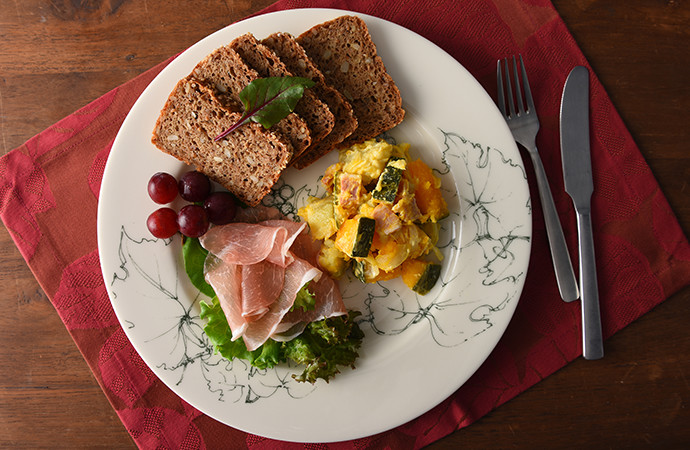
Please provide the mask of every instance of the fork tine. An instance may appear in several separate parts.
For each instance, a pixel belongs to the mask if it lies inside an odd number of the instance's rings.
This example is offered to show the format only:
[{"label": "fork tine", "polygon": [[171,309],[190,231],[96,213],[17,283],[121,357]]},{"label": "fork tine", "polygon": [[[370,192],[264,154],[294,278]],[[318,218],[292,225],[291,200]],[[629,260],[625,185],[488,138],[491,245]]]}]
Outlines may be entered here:
[{"label": "fork tine", "polygon": [[512,57],[513,67],[513,74],[515,82],[515,87],[516,97],[518,109],[518,113],[521,114],[525,113],[522,94],[522,90],[524,89],[526,84],[524,75],[526,74],[523,70],[522,75],[523,73],[522,84],[520,82],[519,74],[515,55]]},{"label": "fork tine", "polygon": [[506,115],[505,94],[503,83],[503,78],[500,58],[497,62],[497,89],[498,105],[501,112],[504,116]]},{"label": "fork tine", "polygon": [[522,56],[520,54],[520,59],[521,71],[523,82],[523,87],[528,110],[532,114],[536,114],[535,106],[533,100],[532,96],[525,66]]},{"label": "fork tine", "polygon": [[[509,107],[510,117],[516,117],[515,103],[513,97],[509,60],[506,57],[505,61],[505,65],[506,77],[505,76],[507,95],[507,100]],[[517,85],[518,93],[519,91],[519,82]]]}]

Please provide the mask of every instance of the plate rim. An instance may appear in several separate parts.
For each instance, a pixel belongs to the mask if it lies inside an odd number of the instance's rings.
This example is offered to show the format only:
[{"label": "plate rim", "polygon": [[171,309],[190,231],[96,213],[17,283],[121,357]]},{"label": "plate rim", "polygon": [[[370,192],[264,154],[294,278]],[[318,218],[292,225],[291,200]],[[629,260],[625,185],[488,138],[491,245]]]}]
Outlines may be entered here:
[{"label": "plate rim", "polygon": [[[476,83],[480,90],[486,94],[486,97],[490,99],[489,95],[472,75],[456,60],[440,47],[424,37],[402,26],[390,21],[378,17],[346,10],[329,8],[304,8],[300,9],[294,9],[272,12],[250,17],[234,23],[212,33],[191,46],[176,58],[155,77],[142,93],[133,106],[122,125],[121,130],[123,129],[130,119],[130,115],[134,117],[133,111],[137,111],[141,107],[140,102],[147,98],[149,90],[157,83],[157,80],[169,77],[171,73],[175,73],[179,64],[173,65],[176,61],[184,61],[179,58],[189,54],[199,48],[201,43],[215,37],[227,32],[228,29],[235,27],[239,24],[245,24],[255,20],[265,20],[267,16],[278,16],[286,14],[298,14],[305,11],[312,13],[321,13],[325,15],[332,14],[334,18],[338,15],[348,14],[360,16],[366,21],[379,21],[386,24],[385,26],[393,26],[413,35],[439,51],[450,59],[470,76]],[[462,383],[447,389],[447,394],[442,399],[420,412],[419,411],[409,414],[405,420],[393,426],[380,427],[376,427],[367,431],[343,438],[343,436],[338,436],[333,439],[316,439],[312,440],[303,436],[297,441],[306,442],[329,442],[340,441],[346,439],[353,439],[378,433],[402,424],[421,415],[442,401],[464,384],[467,380],[465,379]],[[118,318],[118,320],[122,326],[136,351],[141,355],[140,351],[132,340],[120,317],[117,313],[117,309],[111,293],[111,288],[107,281],[112,273],[112,269],[106,273],[108,265],[103,263],[102,256],[104,253],[100,251],[102,247],[102,239],[106,239],[102,232],[101,223],[101,218],[105,211],[101,212],[106,206],[102,206],[103,202],[99,201],[98,206],[98,238],[99,256],[109,298]],[[491,348],[478,363],[472,373],[475,373],[478,369],[490,355],[504,333],[517,305],[524,283],[523,279],[508,319],[503,328],[491,345]],[[151,368],[157,376],[162,381],[171,388],[176,395],[193,405],[190,400],[183,397],[161,377],[158,374],[153,368]],[[105,185],[112,175],[108,170],[108,162],[105,167],[102,185]],[[266,436],[271,438],[278,439],[296,441],[292,439],[287,435],[277,434]],[[256,434],[256,430],[247,429],[233,424],[226,424],[232,427],[243,430],[243,431]],[[510,150],[521,159],[519,152],[515,143],[513,141],[513,146]],[[528,250],[524,263],[525,271],[529,263],[530,255],[531,251]],[[114,149],[119,146],[120,132],[119,131],[112,148]],[[503,123],[505,127],[504,132],[507,130],[507,125]],[[525,180],[524,188],[528,190]],[[209,414],[209,416],[219,420],[218,418]],[[199,408],[203,413],[208,414],[208,413]],[[110,154],[107,161],[110,162]],[[531,239],[531,228],[529,235]],[[527,194],[529,199],[529,191]]]}]

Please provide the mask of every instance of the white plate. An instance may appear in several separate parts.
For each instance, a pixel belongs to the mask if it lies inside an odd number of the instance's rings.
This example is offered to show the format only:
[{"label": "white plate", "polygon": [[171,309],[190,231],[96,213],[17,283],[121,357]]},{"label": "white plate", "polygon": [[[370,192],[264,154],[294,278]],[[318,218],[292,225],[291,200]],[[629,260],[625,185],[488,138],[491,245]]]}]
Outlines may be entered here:
[{"label": "white plate", "polygon": [[[159,170],[179,175],[190,169],[156,149],[149,141],[157,116],[172,88],[208,53],[249,31],[260,39],[278,30],[298,35],[312,26],[348,11],[311,9],[282,11],[245,20],[214,33],[184,52],[160,73],[136,102],[115,139],[103,178],[98,215],[98,242],[103,273],[115,313],[136,350],[157,376],[185,401],[224,424],[255,434],[288,441],[319,442],[347,440],[382,432],[416,418],[451,395],[477,370],[498,342],[513,314],[523,286],[530,254],[531,224],[530,200],[523,163],[508,129],[490,97],[461,65],[438,47],[407,29],[374,17],[362,15],[385,64],[400,89],[407,113],[404,122],[389,133],[399,142],[411,142],[413,152],[438,171],[452,215],[444,220],[440,244],[445,255],[441,282],[426,296],[416,296],[399,281],[364,286],[357,281],[342,280],[341,287],[347,306],[363,312],[361,327],[366,335],[356,370],[346,369],[331,382],[306,385],[293,381],[288,366],[260,372],[239,361],[229,362],[213,354],[199,318],[199,302],[203,297],[189,283],[180,264],[180,239],[153,240],[145,227],[145,219],[157,206],[145,194],[148,178]],[[332,154],[303,171],[286,170],[269,201],[291,214],[311,195],[322,195],[316,179],[338,155]]]}]

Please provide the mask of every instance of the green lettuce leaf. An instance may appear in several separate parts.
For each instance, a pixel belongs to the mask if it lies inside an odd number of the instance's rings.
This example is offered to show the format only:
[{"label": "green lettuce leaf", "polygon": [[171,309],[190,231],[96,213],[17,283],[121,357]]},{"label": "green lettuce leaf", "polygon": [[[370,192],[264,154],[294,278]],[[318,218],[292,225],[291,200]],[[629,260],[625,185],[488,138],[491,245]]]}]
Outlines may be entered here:
[{"label": "green lettuce leaf", "polygon": [[200,318],[207,320],[204,330],[207,336],[213,345],[216,352],[228,359],[239,358],[247,361],[254,366],[260,369],[270,368],[283,361],[280,343],[270,340],[265,343],[260,347],[253,351],[248,351],[242,339],[232,340],[232,333],[224,313],[220,305],[218,298],[214,296],[210,305],[203,301],[200,302],[201,308]]},{"label": "green lettuce leaf", "polygon": [[258,123],[267,129],[274,125],[291,113],[303,95],[304,89],[312,87],[316,82],[308,78],[298,77],[270,77],[256,79],[251,82],[240,92],[239,96],[245,110],[237,122],[214,139],[216,141],[220,140],[236,129],[250,121]]},{"label": "green lettuce leaf", "polygon": [[[350,311],[347,315],[325,319],[309,324],[301,335],[288,342],[280,342],[270,339],[255,351],[248,351],[241,337],[232,341],[232,333],[218,298],[212,288],[204,279],[203,268],[207,252],[196,239],[186,238],[183,244],[183,254],[185,269],[193,284],[210,298],[209,302],[201,300],[200,305],[200,318],[206,321],[204,328],[205,334],[217,353],[230,360],[237,358],[243,359],[256,368],[266,369],[289,360],[305,367],[302,374],[292,376],[296,381],[314,383],[320,378],[327,382],[339,372],[340,367],[349,366],[353,367],[364,335],[354,320],[361,314],[356,311]],[[309,291],[307,282],[298,292],[293,309],[302,307],[305,311],[315,308],[315,296]]]},{"label": "green lettuce leaf", "polygon": [[230,328],[217,297],[213,297],[211,304],[201,301],[201,318],[208,321],[204,329],[216,352],[228,359],[239,358],[248,361],[251,365],[260,369],[265,369],[290,360],[305,367],[302,373],[293,375],[295,381],[314,383],[320,378],[327,382],[340,372],[340,367],[354,366],[364,335],[354,319],[361,314],[357,311],[350,311],[347,315],[325,319],[309,324],[302,334],[288,342],[278,342],[270,339],[255,351],[248,351],[242,339],[232,341]]},{"label": "green lettuce leaf", "polygon": [[296,381],[314,383],[320,378],[327,382],[337,374],[340,366],[349,366],[354,368],[354,363],[357,358],[364,334],[356,323],[355,318],[361,314],[357,311],[350,311],[347,315],[329,318],[309,324],[304,332],[293,340],[283,343],[283,351],[286,358],[306,366],[302,373],[293,377]]},{"label": "green lettuce leaf", "polygon": [[205,281],[204,272],[203,273],[204,264],[208,251],[201,246],[198,238],[191,238],[185,237],[183,241],[182,250],[185,270],[192,284],[201,292],[212,299],[215,295],[213,288]]},{"label": "green lettuce leaf", "polygon": [[315,309],[315,298],[314,294],[310,291],[308,287],[311,282],[308,282],[304,285],[303,285],[297,293],[296,298],[293,305],[289,311],[293,311],[298,308],[302,308],[305,312]]}]

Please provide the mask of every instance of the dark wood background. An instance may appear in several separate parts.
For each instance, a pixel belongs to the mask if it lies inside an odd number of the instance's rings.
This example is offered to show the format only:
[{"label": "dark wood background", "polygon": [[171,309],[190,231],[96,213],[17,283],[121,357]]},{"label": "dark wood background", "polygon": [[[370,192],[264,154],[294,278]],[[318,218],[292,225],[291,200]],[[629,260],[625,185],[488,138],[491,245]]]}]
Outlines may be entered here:
[{"label": "dark wood background", "polygon": [[[130,0],[0,0],[0,154],[5,154],[55,122],[112,89],[227,24],[269,5],[273,0]],[[599,448],[679,448],[690,442],[690,332],[690,289],[686,288],[606,342],[606,358],[595,362],[579,359],[474,424],[432,445],[432,448],[539,448],[595,446]],[[555,5],[602,82],[654,172],[687,234],[690,229],[690,126],[688,122],[690,96],[690,5],[684,0],[632,0],[626,1],[556,0]],[[0,229],[0,447],[85,447],[132,448],[134,444],[105,397],[52,306],[33,277],[4,227]]]}]

